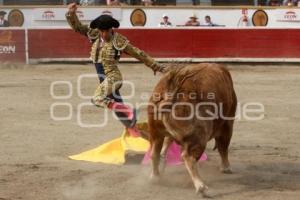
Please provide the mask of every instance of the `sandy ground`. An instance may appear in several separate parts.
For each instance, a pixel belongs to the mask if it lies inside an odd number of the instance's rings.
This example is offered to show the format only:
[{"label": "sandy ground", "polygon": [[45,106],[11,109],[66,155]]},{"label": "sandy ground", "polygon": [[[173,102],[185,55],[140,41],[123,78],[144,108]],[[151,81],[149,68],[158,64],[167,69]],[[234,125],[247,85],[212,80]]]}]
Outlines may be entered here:
[{"label": "sandy ground", "polygon": [[[39,65],[12,68],[2,65],[0,72],[0,200],[13,200],[17,199],[32,200],[98,200],[102,199],[139,200],[165,199],[176,200],[202,198],[195,195],[193,186],[184,166],[168,167],[159,184],[149,182],[150,166],[140,166],[140,156],[130,156],[128,163],[122,166],[117,166],[69,160],[68,156],[96,147],[101,144],[120,135],[123,126],[109,114],[107,125],[101,128],[81,128],[77,122],[78,104],[89,101],[77,97],[77,77],[82,74],[95,72],[93,66],[89,64],[68,64],[64,65],[54,64],[41,64]],[[210,143],[207,152],[209,160],[200,164],[201,174],[205,182],[215,194],[215,199],[262,199],[267,200],[286,199],[299,199],[300,193],[300,152],[299,148],[300,140],[300,68],[296,66],[267,66],[229,65],[234,81],[239,101],[243,103],[253,101],[262,102],[265,107],[265,119],[258,121],[240,120],[236,122],[230,150],[230,158],[234,172],[231,176],[219,173],[219,157],[216,151],[212,151],[213,142]],[[154,76],[150,70],[139,64],[122,64],[120,68],[124,75],[124,79],[132,81],[135,85],[135,97],[126,102],[137,103],[145,102],[155,83],[159,80],[159,76]],[[73,114],[71,120],[61,121],[54,121],[50,116],[50,107],[54,102],[71,103]],[[53,81],[71,81],[73,94],[70,99],[53,99],[50,94],[50,86]],[[95,123],[103,120],[103,110],[92,107],[85,107],[82,112],[82,120],[87,123]],[[97,78],[83,79],[81,92],[86,95],[92,94],[97,82]],[[56,86],[54,91],[56,95],[68,95],[67,85]],[[54,115],[62,117],[68,114],[66,107],[57,107]],[[126,84],[122,90],[123,95],[130,93],[130,88]],[[145,120],[145,110],[141,109],[139,116],[141,120]]]}]

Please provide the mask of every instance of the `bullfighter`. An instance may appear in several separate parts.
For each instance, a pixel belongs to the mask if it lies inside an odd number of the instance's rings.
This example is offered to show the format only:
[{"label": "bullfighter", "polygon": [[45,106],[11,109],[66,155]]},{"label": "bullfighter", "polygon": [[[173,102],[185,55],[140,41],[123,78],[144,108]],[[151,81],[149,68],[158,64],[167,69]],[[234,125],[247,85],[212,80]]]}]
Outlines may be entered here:
[{"label": "bullfighter", "polygon": [[[94,93],[93,97],[91,100],[94,105],[101,107],[108,108],[115,111],[116,114],[124,125],[130,130],[134,128],[136,121],[136,117],[135,110],[125,105],[119,92],[122,85],[122,75],[118,67],[120,57],[123,52],[139,60],[149,67],[156,73],[157,71],[162,72],[164,71],[164,67],[157,62],[143,51],[133,46],[126,37],[114,31],[114,30],[120,26],[119,22],[110,15],[102,15],[92,21],[89,26],[81,23],[76,15],[77,5],[73,3],[68,5],[68,11],[66,14],[66,19],[73,30],[87,37],[92,44],[90,55],[92,60],[95,65],[99,78],[100,82]],[[124,121],[124,114],[126,119]]]}]

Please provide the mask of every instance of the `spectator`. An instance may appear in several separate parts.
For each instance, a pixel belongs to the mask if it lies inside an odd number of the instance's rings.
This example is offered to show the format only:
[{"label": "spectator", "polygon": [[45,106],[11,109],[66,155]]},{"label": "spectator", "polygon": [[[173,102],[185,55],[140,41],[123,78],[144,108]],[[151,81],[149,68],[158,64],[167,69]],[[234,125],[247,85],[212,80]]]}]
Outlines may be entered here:
[{"label": "spectator", "polygon": [[85,6],[91,5],[95,5],[95,1],[93,0],[80,0],[80,5]]},{"label": "spectator", "polygon": [[168,18],[167,14],[164,14],[163,16],[163,20],[164,21],[160,22],[159,27],[172,27],[172,24],[169,20],[169,16]]},{"label": "spectator", "polygon": [[192,0],[193,5],[199,5],[200,4],[200,0]]},{"label": "spectator", "polygon": [[120,1],[118,0],[107,0],[107,5],[117,6],[120,5]]},{"label": "spectator", "polygon": [[142,0],[143,5],[145,6],[149,6],[153,4],[152,0]]},{"label": "spectator", "polygon": [[9,22],[6,20],[5,19],[5,15],[8,14],[4,11],[0,11],[0,27],[8,27],[9,26]]},{"label": "spectator", "polygon": [[250,26],[250,20],[246,14],[244,14],[240,19],[238,23],[238,27],[246,27]]},{"label": "spectator", "polygon": [[215,26],[215,25],[213,22],[212,24],[211,17],[207,15],[206,17],[205,15],[205,25],[208,26]]},{"label": "spectator", "polygon": [[186,22],[185,26],[200,26],[200,22],[196,19],[198,19],[196,15],[194,13],[194,15],[190,17],[190,20]]},{"label": "spectator", "polygon": [[267,6],[280,6],[281,2],[282,1],[276,0],[267,0],[266,3]]},{"label": "spectator", "polygon": [[282,3],[283,6],[297,6],[298,4],[298,0],[284,0]]}]

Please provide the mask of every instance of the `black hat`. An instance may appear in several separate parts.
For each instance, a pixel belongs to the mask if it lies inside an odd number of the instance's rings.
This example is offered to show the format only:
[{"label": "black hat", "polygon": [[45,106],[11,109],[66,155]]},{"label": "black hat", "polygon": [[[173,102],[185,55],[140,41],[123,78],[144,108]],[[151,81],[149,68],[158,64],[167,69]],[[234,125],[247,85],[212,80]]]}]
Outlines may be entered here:
[{"label": "black hat", "polygon": [[0,16],[3,16],[7,14],[5,11],[0,11]]},{"label": "black hat", "polygon": [[120,23],[115,19],[109,15],[102,15],[92,21],[90,24],[90,28],[95,29],[97,28],[101,30],[107,30],[111,28],[118,28],[120,25]]}]

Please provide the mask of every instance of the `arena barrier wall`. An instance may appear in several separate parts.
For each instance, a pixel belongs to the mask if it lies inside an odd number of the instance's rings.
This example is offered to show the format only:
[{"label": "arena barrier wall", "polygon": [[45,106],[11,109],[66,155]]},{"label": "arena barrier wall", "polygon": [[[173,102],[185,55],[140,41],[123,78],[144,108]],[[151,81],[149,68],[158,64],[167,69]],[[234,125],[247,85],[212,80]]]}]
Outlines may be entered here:
[{"label": "arena barrier wall", "polygon": [[[300,62],[300,29],[292,28],[287,29],[265,28],[245,28],[241,29],[217,28],[192,28],[160,29],[131,28],[127,29],[119,29],[116,31],[123,34],[136,46],[142,49],[155,58],[161,61],[168,61],[172,60],[183,61],[191,61],[200,62],[204,61],[221,62],[288,62]],[[28,29],[28,51],[27,62],[48,61],[85,61],[89,60],[90,43],[85,37],[78,34],[69,29]],[[0,54],[1,60],[21,61],[26,59],[26,46],[24,36],[27,32],[23,30],[13,30],[11,39],[9,43],[5,40],[8,45],[15,41],[16,49],[15,56],[8,54]],[[0,31],[0,45],[3,35],[8,35],[9,30],[5,31]],[[123,60],[135,60],[124,55]]]},{"label": "arena barrier wall", "polygon": [[9,30],[5,29],[6,30],[0,30],[0,61],[3,62],[11,61],[15,62],[19,62],[23,63],[26,62],[26,55],[27,57],[26,48],[26,43],[27,39],[26,34],[26,30],[10,29]]}]

